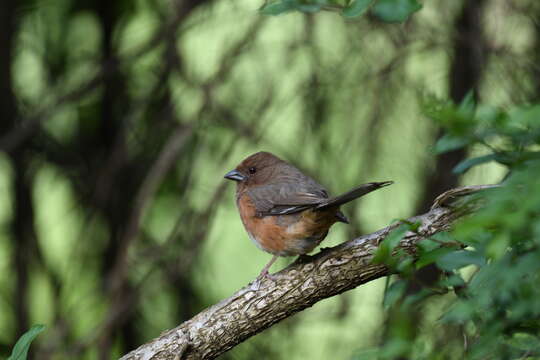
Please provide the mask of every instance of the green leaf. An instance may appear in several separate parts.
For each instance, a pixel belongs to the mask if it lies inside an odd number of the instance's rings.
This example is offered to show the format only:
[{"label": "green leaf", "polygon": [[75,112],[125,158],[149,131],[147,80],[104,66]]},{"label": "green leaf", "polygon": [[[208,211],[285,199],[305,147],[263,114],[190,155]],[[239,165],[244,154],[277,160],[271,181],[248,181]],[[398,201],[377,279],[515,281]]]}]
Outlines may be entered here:
[{"label": "green leaf", "polygon": [[539,350],[539,341],[537,337],[530,334],[524,333],[517,333],[511,338],[507,340],[508,344],[513,347],[522,351],[527,351],[531,352]]},{"label": "green leaf", "polygon": [[476,251],[472,251],[460,250],[442,256],[436,261],[438,266],[444,270],[455,270],[470,265],[476,265],[481,266],[485,265],[486,261],[484,257],[480,253]]},{"label": "green leaf", "polygon": [[458,107],[458,111],[462,113],[464,116],[469,117],[473,117],[475,113],[476,109],[476,103],[475,99],[474,92],[473,90],[469,90],[463,99],[460,103]]},{"label": "green leaf", "polygon": [[387,308],[393,306],[404,294],[407,287],[407,282],[403,280],[397,280],[390,285],[386,290],[384,294],[383,305]]},{"label": "green leaf", "polygon": [[442,246],[445,247],[445,245],[440,244],[448,244],[453,246],[456,242],[453,236],[449,232],[443,231],[444,232],[437,233],[426,239],[418,243],[417,246],[421,254],[426,254],[429,252],[439,248]]},{"label": "green leaf", "polygon": [[457,302],[444,314],[441,320],[445,322],[463,323],[469,320],[473,317],[475,309],[474,308],[474,304],[471,302]]},{"label": "green leaf", "polygon": [[519,152],[513,151],[505,151],[507,152],[503,152],[497,153],[494,160],[501,164],[509,167],[514,165],[520,161],[520,157],[524,154]]},{"label": "green leaf", "polygon": [[382,241],[377,250],[372,261],[376,264],[387,263],[390,259],[393,251],[402,239],[406,232],[410,230],[411,225],[407,224],[402,224],[395,229]]},{"label": "green leaf", "polygon": [[406,21],[411,14],[421,9],[422,5],[416,0],[379,0],[373,7],[372,11],[374,15],[378,17],[381,21],[392,23],[398,22],[402,22]]},{"label": "green leaf", "polygon": [[296,4],[295,9],[302,12],[307,13],[314,13],[320,11],[322,7],[322,5],[316,4]]},{"label": "green leaf", "polygon": [[34,325],[31,329],[21,336],[15,345],[12,351],[11,356],[6,360],[24,360],[27,358],[27,354],[31,343],[39,333],[40,333],[45,329],[45,325]]},{"label": "green leaf", "polygon": [[461,287],[467,284],[458,272],[447,277],[440,281],[440,285],[448,287],[448,286],[453,287]]},{"label": "green leaf", "polygon": [[450,232],[446,231],[442,231],[440,232],[435,234],[430,237],[429,239],[432,239],[439,242],[440,243],[455,243],[456,241],[454,237]]},{"label": "green leaf", "polygon": [[532,105],[528,105],[515,108],[510,111],[510,117],[513,123],[516,126],[530,127],[537,128],[536,124],[540,115],[540,104],[536,104]]},{"label": "green leaf", "polygon": [[436,249],[425,253],[419,256],[419,258],[416,263],[416,268],[418,269],[430,264],[436,262],[445,255],[456,250],[448,247],[440,247]]},{"label": "green leaf", "polygon": [[460,174],[466,171],[472,167],[481,164],[492,161],[497,159],[498,154],[492,153],[494,154],[490,154],[465,160],[461,162],[456,166],[454,168],[452,171],[455,174]]},{"label": "green leaf", "polygon": [[347,18],[353,18],[359,16],[363,14],[367,11],[369,7],[374,1],[375,0],[353,0],[348,7],[347,7],[342,11],[342,15]]},{"label": "green leaf", "polygon": [[438,140],[434,148],[435,154],[440,154],[444,153],[461,148],[469,144],[470,140],[467,138],[450,134],[445,134]]},{"label": "green leaf", "polygon": [[264,15],[270,15],[274,16],[282,14],[291,11],[295,9],[296,5],[293,1],[287,0],[281,0],[283,1],[279,1],[265,4],[262,8],[259,9],[259,12]]}]

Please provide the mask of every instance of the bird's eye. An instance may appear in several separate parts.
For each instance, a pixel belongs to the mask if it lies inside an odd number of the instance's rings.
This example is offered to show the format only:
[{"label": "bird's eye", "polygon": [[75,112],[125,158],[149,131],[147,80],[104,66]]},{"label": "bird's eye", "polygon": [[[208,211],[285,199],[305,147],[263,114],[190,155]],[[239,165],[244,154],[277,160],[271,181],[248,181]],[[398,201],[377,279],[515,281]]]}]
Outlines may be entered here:
[{"label": "bird's eye", "polygon": [[256,168],[254,167],[250,167],[248,170],[250,174],[252,174],[256,173]]}]

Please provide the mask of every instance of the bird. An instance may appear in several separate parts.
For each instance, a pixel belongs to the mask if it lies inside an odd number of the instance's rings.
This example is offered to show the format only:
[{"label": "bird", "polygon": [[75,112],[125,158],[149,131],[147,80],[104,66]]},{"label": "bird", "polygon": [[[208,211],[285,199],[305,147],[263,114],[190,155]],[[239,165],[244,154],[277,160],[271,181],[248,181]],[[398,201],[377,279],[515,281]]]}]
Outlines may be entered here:
[{"label": "bird", "polygon": [[244,227],[249,237],[258,248],[273,255],[272,259],[263,268],[257,279],[267,278],[275,280],[274,276],[269,273],[269,269],[278,257],[304,255],[310,252],[324,240],[333,224],[339,222],[348,224],[349,220],[340,210],[340,206],[373,191],[392,184],[394,181],[373,182],[364,184],[335,197],[330,197],[326,189],[312,178],[302,173],[299,169],[269,152],[261,151],[247,157],[234,169],[224,174],[225,178],[236,182],[236,204]]}]

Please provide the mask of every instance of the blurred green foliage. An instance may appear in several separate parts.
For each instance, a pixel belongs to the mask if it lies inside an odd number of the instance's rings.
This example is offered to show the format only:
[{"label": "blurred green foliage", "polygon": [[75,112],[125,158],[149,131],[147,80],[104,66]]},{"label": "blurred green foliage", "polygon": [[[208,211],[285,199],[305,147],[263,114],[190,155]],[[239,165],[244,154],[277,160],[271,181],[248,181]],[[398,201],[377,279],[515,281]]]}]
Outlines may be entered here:
[{"label": "blurred green foliage", "polygon": [[[496,183],[509,173],[506,187],[489,193],[516,190],[498,205],[497,216],[508,206],[505,217],[484,215],[485,230],[476,225],[424,242],[419,262],[400,261],[395,264],[406,280],[382,279],[322,302],[252,338],[224,355],[224,359],[349,359],[354,353],[374,347],[394,357],[427,358],[442,348],[441,357],[459,358],[478,344],[489,322],[517,315],[521,326],[524,315],[491,312],[492,319],[475,320],[475,308],[467,307],[470,320],[440,317],[461,301],[450,291],[470,282],[472,272],[489,267],[517,249],[513,242],[533,237],[518,231],[528,225],[521,210],[532,209],[534,197],[521,192],[518,178],[535,158],[537,113],[534,106],[515,107],[537,97],[537,0],[424,1],[421,12],[417,0],[334,2],[284,1],[268,3],[297,6],[285,16],[260,16],[261,1],[145,1],[4,0],[14,10],[0,26],[12,25],[10,56],[1,56],[0,103],[12,96],[13,110],[2,118],[0,168],[0,356],[8,356],[17,338],[36,322],[48,325],[30,349],[38,359],[113,359],[229,295],[253,279],[269,257],[251,244],[236,213],[232,185],[224,185],[223,174],[252,152],[269,150],[301,167],[335,194],[367,181],[395,180],[395,185],[344,207],[352,225],[335,225],[322,246],[331,246],[387,225],[390,220],[418,214],[421,201],[428,203],[445,188],[425,189],[429,179],[439,168],[442,156],[467,147],[454,174],[441,169],[440,173],[460,184]],[[451,273],[442,283],[405,298],[403,293],[415,271],[437,263]],[[450,99],[455,79],[466,82],[476,70],[483,74],[476,90],[483,100],[478,106],[471,97],[456,107]],[[476,32],[457,28],[462,12],[470,4],[486,4],[472,24],[480,24],[485,36],[483,43]],[[152,177],[172,143],[180,146],[160,178]],[[503,335],[507,349],[532,343],[525,331],[516,338]],[[461,53],[490,57],[487,63],[456,63]],[[392,307],[404,305],[415,319],[400,318],[394,325]],[[381,249],[382,258],[392,250],[400,234],[396,233]],[[468,243],[466,254],[440,244]],[[459,51],[455,42],[463,37],[475,47]],[[0,51],[8,55],[4,41],[9,31],[0,31]],[[439,123],[448,130],[431,150],[439,135]],[[477,236],[485,241],[485,249],[473,242]],[[273,266],[275,271],[289,262],[286,258]],[[436,94],[418,100],[418,93]],[[470,72],[456,75],[456,67]]]},{"label": "blurred green foliage", "polygon": [[[357,358],[369,358],[396,359],[406,354],[416,359],[425,358],[512,359],[537,358],[540,354],[540,242],[540,158],[537,153],[540,143],[540,105],[515,106],[508,110],[482,105],[476,106],[469,95],[459,106],[431,98],[426,101],[424,108],[431,118],[446,129],[447,133],[434,147],[440,152],[455,148],[448,143],[461,146],[481,145],[488,149],[490,154],[466,160],[453,170],[462,172],[487,161],[496,161],[507,167],[507,175],[500,187],[489,189],[474,195],[460,206],[480,206],[479,210],[462,221],[451,232],[440,234],[419,244],[418,262],[401,262],[399,271],[403,278],[392,283],[385,292],[385,305],[410,309],[418,304],[418,299],[449,292],[453,293],[452,300],[440,311],[437,325],[444,329],[444,341],[455,346],[436,347],[425,345],[433,342],[433,337],[424,335],[416,337],[413,341],[405,341],[407,335],[398,333],[390,337],[386,346],[379,351],[372,351]],[[405,294],[412,268],[419,269],[434,262],[444,271],[444,275],[433,287],[411,295]],[[411,225],[404,224],[383,241],[394,247],[407,230],[415,231]],[[381,246],[375,259],[396,267],[396,259]]]}]

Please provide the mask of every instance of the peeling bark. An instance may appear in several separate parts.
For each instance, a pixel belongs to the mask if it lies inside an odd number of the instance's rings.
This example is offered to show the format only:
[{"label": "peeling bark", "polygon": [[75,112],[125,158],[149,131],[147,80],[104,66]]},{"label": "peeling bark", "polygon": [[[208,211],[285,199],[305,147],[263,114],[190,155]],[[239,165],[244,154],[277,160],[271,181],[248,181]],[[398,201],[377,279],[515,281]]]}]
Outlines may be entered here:
[{"label": "peeling bark", "polygon": [[[121,358],[121,360],[202,359],[213,359],[241,342],[280,321],[324,299],[341,293],[373,280],[389,275],[390,271],[384,264],[372,264],[373,256],[378,246],[398,224],[397,223],[378,231],[349,241],[332,248],[327,248],[313,256],[297,261],[275,275],[276,281],[265,279],[260,282],[254,281],[238,291],[230,297],[206,309],[191,319],[174,328],[163,333],[158,337]],[[470,206],[465,212],[463,207],[447,206],[462,196],[494,186],[484,185],[453,189],[438,197],[430,211],[422,215],[410,218],[410,222],[420,222],[421,225],[416,232],[408,232],[403,238],[399,246],[407,252],[414,255],[416,251],[416,243],[441,231],[449,230],[456,220],[471,211]]]}]

